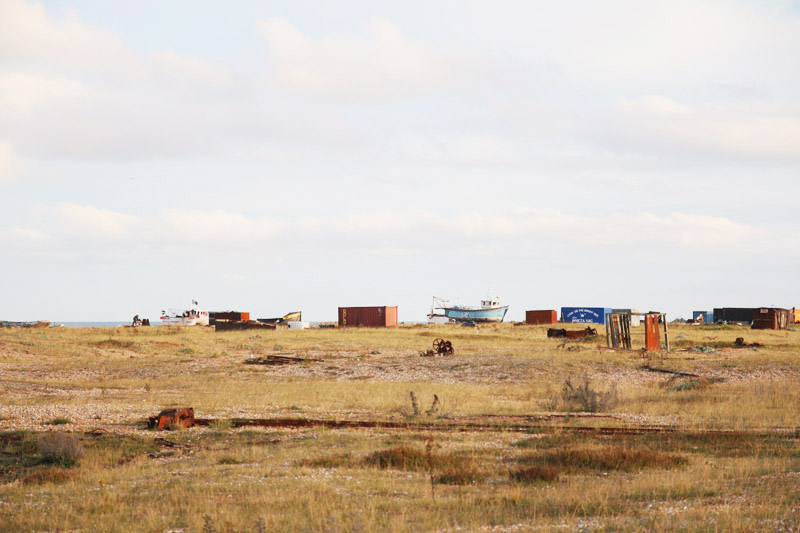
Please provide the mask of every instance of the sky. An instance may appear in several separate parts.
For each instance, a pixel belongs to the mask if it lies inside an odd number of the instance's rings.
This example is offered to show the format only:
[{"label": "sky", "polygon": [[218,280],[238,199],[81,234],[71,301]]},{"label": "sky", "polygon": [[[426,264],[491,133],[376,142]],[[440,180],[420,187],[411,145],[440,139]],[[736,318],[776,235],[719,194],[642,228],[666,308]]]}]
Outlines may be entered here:
[{"label": "sky", "polygon": [[659,310],[674,318],[715,307],[800,306],[800,3],[791,1],[471,1],[143,1],[133,2],[0,0],[0,320],[127,321],[135,314],[156,320],[163,308],[185,308],[195,299],[205,309],[250,311],[252,317],[273,317],[301,309],[305,321],[336,320],[338,306],[397,305],[400,321],[424,321],[434,295],[471,305],[491,294],[510,306],[508,320],[524,320],[524,310],[582,306]]}]

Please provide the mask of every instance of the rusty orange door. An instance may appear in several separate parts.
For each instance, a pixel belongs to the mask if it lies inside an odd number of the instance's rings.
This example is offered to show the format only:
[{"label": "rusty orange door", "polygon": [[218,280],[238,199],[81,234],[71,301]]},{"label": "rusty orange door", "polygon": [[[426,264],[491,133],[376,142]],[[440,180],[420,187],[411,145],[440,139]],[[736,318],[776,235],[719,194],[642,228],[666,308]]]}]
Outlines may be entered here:
[{"label": "rusty orange door", "polygon": [[647,351],[660,351],[661,347],[659,324],[659,315],[655,314],[649,314],[645,316],[645,342]]}]

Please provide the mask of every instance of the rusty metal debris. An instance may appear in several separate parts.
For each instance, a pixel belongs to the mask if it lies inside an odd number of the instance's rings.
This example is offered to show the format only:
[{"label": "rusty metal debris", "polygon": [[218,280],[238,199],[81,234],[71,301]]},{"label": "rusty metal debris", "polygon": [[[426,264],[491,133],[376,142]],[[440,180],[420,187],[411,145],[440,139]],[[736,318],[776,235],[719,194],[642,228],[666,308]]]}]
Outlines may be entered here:
[{"label": "rusty metal debris", "polygon": [[428,349],[427,351],[419,353],[421,357],[433,357],[437,355],[445,356],[454,355],[454,349],[451,341],[439,338],[438,338],[433,341],[433,349]]},{"label": "rusty metal debris", "polygon": [[157,429],[161,430],[174,428],[178,426],[188,428],[195,425],[194,409],[190,406],[185,408],[176,408],[163,410],[157,415],[148,419],[148,427],[152,429]]},{"label": "rusty metal debris", "polygon": [[255,330],[253,329],[270,330],[274,330],[279,326],[276,324],[263,323],[255,321],[235,321],[216,319],[215,324],[215,332],[228,331]]},{"label": "rusty metal debris", "polygon": [[[584,414],[580,413],[556,414],[549,414],[516,416],[512,415],[487,415],[475,418],[443,422],[407,422],[384,420],[351,420],[329,419],[287,418],[253,419],[229,419],[232,428],[253,427],[284,428],[301,428],[320,427],[344,429],[398,429],[420,431],[474,432],[483,431],[509,431],[529,433],[533,430],[583,434],[626,435],[683,433],[693,435],[715,436],[734,435],[740,434],[755,437],[779,436],[790,439],[800,439],[800,434],[792,427],[782,427],[742,431],[705,429],[683,431],[674,426],[668,425],[598,426],[594,425],[582,426],[573,425],[575,419],[582,418],[594,421],[601,419],[616,419],[617,415]],[[215,419],[196,419],[196,426],[212,426],[220,421]],[[559,424],[558,421],[572,420],[570,424]]]},{"label": "rusty metal debris", "polygon": [[670,374],[679,376],[700,378],[701,376],[697,374],[685,372],[678,371],[662,368],[655,367],[648,365],[643,365],[641,369],[653,372]]},{"label": "rusty metal debris", "polygon": [[293,364],[311,362],[322,362],[322,359],[305,358],[285,356],[269,355],[263,357],[254,357],[252,356],[243,362],[246,364],[263,365],[278,365]]},{"label": "rusty metal debris", "polygon": [[596,329],[591,327],[587,327],[582,330],[569,330],[562,328],[548,328],[547,335],[548,338],[561,338],[576,339],[591,336],[595,336],[598,334]]},{"label": "rusty metal debris", "polygon": [[755,342],[749,344],[745,342],[743,337],[739,337],[735,339],[734,347],[738,348],[751,347],[763,347],[764,345],[760,343]]}]

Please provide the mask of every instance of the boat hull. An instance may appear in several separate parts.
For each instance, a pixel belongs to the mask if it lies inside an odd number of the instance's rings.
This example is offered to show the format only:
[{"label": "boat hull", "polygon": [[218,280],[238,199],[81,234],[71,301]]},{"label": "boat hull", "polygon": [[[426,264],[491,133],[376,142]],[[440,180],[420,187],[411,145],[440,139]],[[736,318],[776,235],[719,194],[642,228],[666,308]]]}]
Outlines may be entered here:
[{"label": "boat hull", "polygon": [[161,320],[163,326],[193,326],[198,325],[198,319],[195,317],[162,317]]},{"label": "boat hull", "polygon": [[477,309],[453,307],[454,308],[443,308],[444,314],[447,318],[459,321],[490,322],[502,322],[509,307],[507,306],[492,308],[477,308]]}]

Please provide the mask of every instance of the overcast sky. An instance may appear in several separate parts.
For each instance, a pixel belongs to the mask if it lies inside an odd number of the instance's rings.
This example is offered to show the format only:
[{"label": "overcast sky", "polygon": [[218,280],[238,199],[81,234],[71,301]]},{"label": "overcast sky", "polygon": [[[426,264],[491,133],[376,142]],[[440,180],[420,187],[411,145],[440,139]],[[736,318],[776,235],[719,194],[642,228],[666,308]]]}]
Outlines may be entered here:
[{"label": "overcast sky", "polygon": [[262,318],[302,309],[305,320],[335,320],[337,305],[398,305],[400,321],[424,321],[433,295],[476,303],[489,292],[510,305],[509,320],[523,320],[525,310],[581,306],[630,307],[668,312],[670,318],[722,306],[800,306],[800,3],[788,1],[407,1],[133,2],[0,0],[0,319],[66,321],[156,319],[163,308],[188,306],[193,298],[209,310],[243,310]]}]

